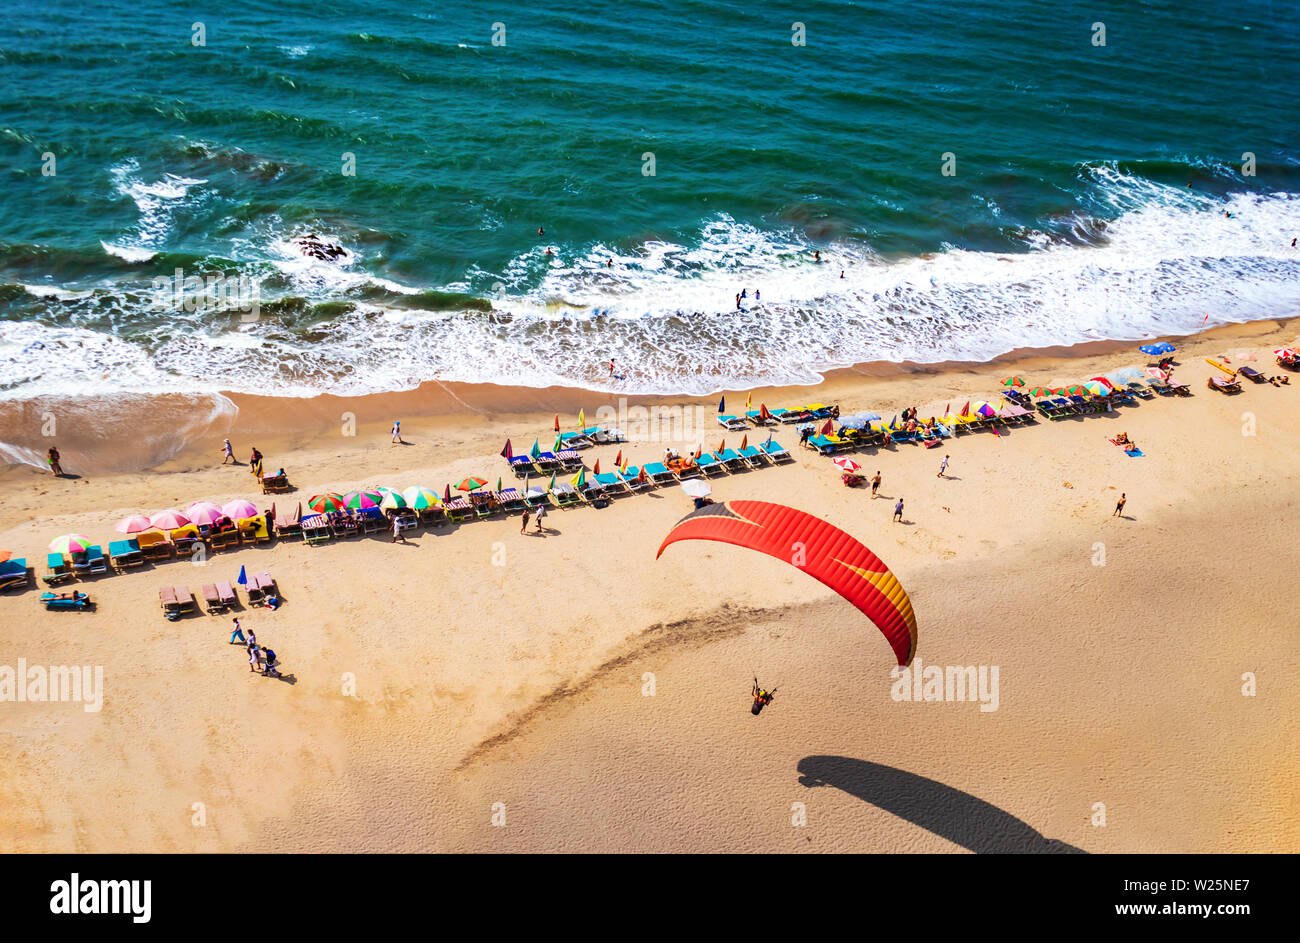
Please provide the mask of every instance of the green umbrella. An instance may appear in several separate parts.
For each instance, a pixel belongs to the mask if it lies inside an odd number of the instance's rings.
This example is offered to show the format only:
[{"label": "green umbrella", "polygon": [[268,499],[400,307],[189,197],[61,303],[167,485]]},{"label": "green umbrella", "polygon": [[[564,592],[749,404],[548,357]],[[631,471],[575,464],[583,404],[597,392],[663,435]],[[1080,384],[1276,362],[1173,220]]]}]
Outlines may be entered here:
[{"label": "green umbrella", "polygon": [[1028,390],[1028,395],[1037,398],[1051,397],[1056,395],[1060,392],[1054,389],[1040,386],[1037,386]]},{"label": "green umbrella", "polygon": [[486,485],[486,481],[472,476],[464,479],[457,484],[456,489],[462,491],[471,492]]},{"label": "green umbrella", "polygon": [[499,493],[502,489],[502,479],[500,476],[497,481],[496,490]]},{"label": "green umbrella", "polygon": [[1010,376],[1002,379],[1001,384],[1007,387],[1022,387],[1025,385],[1025,381],[1019,376]]},{"label": "green umbrella", "polygon": [[547,489],[553,491],[555,487],[556,483],[556,476],[554,472]]},{"label": "green umbrella", "polygon": [[343,509],[344,505],[344,501],[343,496],[335,493],[316,495],[311,496],[308,501],[308,505],[311,509],[320,513],[325,513],[331,511],[339,511]]},{"label": "green umbrella", "polygon": [[355,510],[362,510],[379,506],[383,500],[383,495],[375,491],[353,491],[344,496],[344,503],[346,507]]},{"label": "green umbrella", "polygon": [[49,551],[68,555],[80,552],[84,552],[93,544],[91,538],[80,534],[67,534],[55,538],[48,546]]},{"label": "green umbrella", "polygon": [[386,510],[395,510],[408,507],[409,503],[403,494],[389,489],[383,489],[383,498],[380,503],[380,507]]}]

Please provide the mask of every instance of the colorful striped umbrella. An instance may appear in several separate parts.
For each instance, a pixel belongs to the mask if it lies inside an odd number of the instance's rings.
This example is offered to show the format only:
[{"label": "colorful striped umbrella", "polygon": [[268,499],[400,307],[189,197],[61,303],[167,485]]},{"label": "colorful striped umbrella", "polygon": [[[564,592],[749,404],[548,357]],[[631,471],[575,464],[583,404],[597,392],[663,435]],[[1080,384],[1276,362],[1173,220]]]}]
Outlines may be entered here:
[{"label": "colorful striped umbrella", "polygon": [[308,499],[308,507],[319,513],[334,512],[342,510],[345,505],[343,496],[337,493],[315,494]]},{"label": "colorful striped umbrella", "polygon": [[383,499],[383,495],[377,492],[353,491],[346,494],[343,498],[344,506],[354,510],[364,510],[379,507]]},{"label": "colorful striped umbrella", "polygon": [[1045,398],[1054,396],[1059,394],[1060,391],[1049,387],[1037,386],[1026,391],[1029,396],[1037,398]]},{"label": "colorful striped umbrella", "polygon": [[259,516],[259,512],[256,506],[252,502],[242,499],[234,499],[221,506],[221,510],[229,517],[236,520],[252,518]]},{"label": "colorful striped umbrella", "polygon": [[585,468],[580,469],[579,473],[571,478],[571,483],[575,488],[580,490],[584,487],[586,482],[585,475]]},{"label": "colorful striped umbrella", "polygon": [[470,476],[460,481],[456,487],[459,491],[471,492],[488,484],[485,480]]},{"label": "colorful striped umbrella", "polygon": [[1025,381],[1019,376],[1010,376],[1002,379],[1001,384],[1007,387],[1022,387],[1025,385]]},{"label": "colorful striped umbrella", "polygon": [[1083,384],[1083,388],[1089,393],[1096,396],[1104,396],[1111,392],[1112,387],[1097,380],[1089,380]]},{"label": "colorful striped umbrella", "polygon": [[1080,395],[1084,395],[1087,391],[1084,386],[1077,384],[1073,384],[1064,388],[1061,392],[1068,396]]},{"label": "colorful striped umbrella", "polygon": [[186,526],[191,522],[188,516],[175,509],[166,509],[150,516],[150,522],[156,527],[165,531],[171,531]]},{"label": "colorful striped umbrella", "polygon": [[380,503],[381,508],[387,510],[395,510],[409,507],[409,503],[406,499],[404,493],[399,492],[389,489],[384,489],[383,496]]},{"label": "colorful striped umbrella", "polygon": [[55,538],[48,546],[49,551],[57,553],[68,554],[86,551],[93,543],[90,537],[79,534],[66,534]]},{"label": "colorful striped umbrella", "polygon": [[405,490],[402,495],[407,505],[418,510],[422,510],[441,506],[441,499],[432,490],[418,486],[414,486]]},{"label": "colorful striped umbrella", "polygon": [[127,533],[125,534],[138,533],[155,529],[155,526],[151,520],[145,516],[136,514],[122,519],[115,524],[115,530],[120,533]]}]

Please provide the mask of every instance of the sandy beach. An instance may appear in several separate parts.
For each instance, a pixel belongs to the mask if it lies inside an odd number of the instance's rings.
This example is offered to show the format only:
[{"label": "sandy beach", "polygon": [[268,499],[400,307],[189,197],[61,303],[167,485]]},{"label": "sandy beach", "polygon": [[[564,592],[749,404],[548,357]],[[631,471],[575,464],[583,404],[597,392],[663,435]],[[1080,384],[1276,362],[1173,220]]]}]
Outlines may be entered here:
[{"label": "sandy beach", "polygon": [[[423,531],[403,545],[372,537],[314,547],[287,540],[82,582],[98,606],[93,613],[46,613],[34,589],[0,598],[0,664],[103,666],[103,710],[72,703],[0,703],[0,852],[475,851],[1300,852],[1300,639],[1295,630],[1296,506],[1300,493],[1300,376],[1285,388],[1247,383],[1235,397],[1206,389],[1210,356],[1280,374],[1269,351],[1299,341],[1295,323],[1269,320],[1178,339],[1177,374],[1195,395],[1156,398],[1107,414],[963,436],[930,450],[909,444],[853,456],[883,479],[880,497],[843,486],[829,459],[800,448],[792,426],[774,430],[796,461],[714,480],[714,497],[785,502],[836,523],[874,549],[908,589],[919,623],[918,655],[925,665],[997,667],[997,703],[895,700],[890,646],[853,606],[788,564],[721,543],[683,543],[654,558],[663,536],[692,506],[676,486],[548,515],[544,534],[521,535],[516,517]],[[549,444],[556,413],[566,430],[619,402],[601,393],[432,384],[413,392],[355,399],[146,398],[112,407],[69,400],[4,407],[5,438],[41,452],[40,416],[56,415],[66,480],[17,464],[0,472],[0,545],[42,572],[48,540],[79,531],[107,546],[124,514],[243,497],[267,507],[246,466],[220,466],[220,439],[229,434],[241,464],[254,444],[297,485],[279,504],[368,485],[443,487],[468,475],[511,480],[499,450]],[[1130,345],[1020,352],[990,363],[839,370],[818,387],[753,390],[753,406],[821,402],[884,413],[989,396],[1008,372],[1051,385],[1146,361]],[[233,579],[241,567],[275,576],[286,605],[237,613],[280,656],[286,681],[253,676],[224,616],[160,617],[157,588]],[[586,464],[658,460],[665,441],[633,434],[631,443],[586,451]],[[777,688],[775,703],[754,718],[747,697],[752,675]],[[672,444],[739,442],[715,424]],[[1106,440],[1125,430],[1145,454],[1132,459]],[[676,402],[716,413],[716,398]],[[890,522],[897,498],[906,499],[903,523]],[[408,445],[389,442],[397,417]]]}]

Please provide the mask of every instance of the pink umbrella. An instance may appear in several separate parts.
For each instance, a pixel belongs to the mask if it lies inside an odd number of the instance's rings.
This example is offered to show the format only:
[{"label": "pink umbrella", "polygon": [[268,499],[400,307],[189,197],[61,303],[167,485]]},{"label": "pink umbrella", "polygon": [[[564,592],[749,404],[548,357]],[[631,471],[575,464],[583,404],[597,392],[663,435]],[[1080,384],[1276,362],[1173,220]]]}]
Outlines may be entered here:
[{"label": "pink umbrella", "polygon": [[1157,380],[1164,381],[1168,379],[1168,374],[1164,371],[1157,367],[1147,367],[1146,370],[1147,375]]},{"label": "pink umbrella", "polygon": [[172,509],[167,509],[151,515],[150,522],[156,527],[165,531],[170,531],[184,526],[190,523],[190,518],[178,510]]},{"label": "pink umbrella", "polygon": [[243,499],[234,499],[221,506],[221,510],[229,517],[236,520],[257,517],[260,513],[253,503]]},{"label": "pink umbrella", "polygon": [[122,519],[115,526],[116,531],[127,534],[138,533],[155,529],[155,526],[149,518],[139,514],[135,514]]},{"label": "pink umbrella", "polygon": [[834,458],[833,464],[846,472],[855,473],[860,471],[861,467],[859,463],[847,457]]},{"label": "pink umbrella", "polygon": [[192,523],[208,526],[214,524],[217,520],[226,516],[225,512],[218,506],[209,502],[196,502],[186,510]]}]

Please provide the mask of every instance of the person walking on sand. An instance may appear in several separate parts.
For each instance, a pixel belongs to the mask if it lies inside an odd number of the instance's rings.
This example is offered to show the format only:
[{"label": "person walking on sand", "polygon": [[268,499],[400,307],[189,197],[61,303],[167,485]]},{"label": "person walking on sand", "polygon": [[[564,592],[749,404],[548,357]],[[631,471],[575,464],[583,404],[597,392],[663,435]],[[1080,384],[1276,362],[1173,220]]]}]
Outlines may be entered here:
[{"label": "person walking on sand", "polygon": [[404,534],[402,530],[400,517],[394,516],[392,523],[392,542],[396,542],[400,541],[405,543]]},{"label": "person walking on sand", "polygon": [[1122,493],[1114,511],[1112,516],[1123,516],[1122,513],[1126,503],[1126,494]]},{"label": "person walking on sand", "polygon": [[881,483],[881,472],[878,470],[871,480],[871,493],[873,501],[877,495],[877,491]]},{"label": "person walking on sand", "polygon": [[391,442],[401,444],[403,441],[401,437],[400,420],[395,420],[391,432]]},{"label": "person walking on sand", "polygon": [[226,438],[223,444],[223,460],[221,464],[224,465],[235,461],[233,454],[233,448],[230,440]]},{"label": "person walking on sand", "polygon": [[249,656],[250,672],[258,672],[261,668],[261,655],[260,651],[256,646],[250,645],[248,650]]},{"label": "person walking on sand", "polygon": [[230,644],[248,643],[243,633],[239,618],[233,618],[233,630],[230,639]]},{"label": "person walking on sand", "polygon": [[61,457],[57,447],[52,445],[47,452],[47,461],[52,473],[56,477],[61,477],[65,474],[61,466]]},{"label": "person walking on sand", "polygon": [[950,456],[946,454],[941,464],[937,477],[945,477],[946,470],[948,466]]},{"label": "person walking on sand", "polygon": [[539,504],[536,510],[535,519],[536,517],[536,530],[540,533],[544,531],[544,526],[543,521],[547,514],[546,506]]},{"label": "person walking on sand", "polygon": [[528,509],[525,509],[522,516],[522,523],[520,531],[521,535],[526,533],[530,518],[530,513]]},{"label": "person walking on sand", "polygon": [[895,521],[902,522],[904,502],[901,496],[895,506],[893,517],[891,522]]}]

